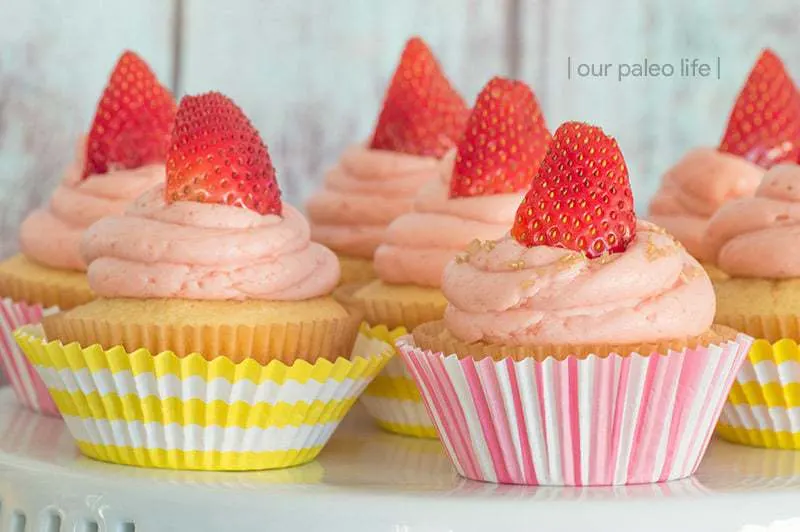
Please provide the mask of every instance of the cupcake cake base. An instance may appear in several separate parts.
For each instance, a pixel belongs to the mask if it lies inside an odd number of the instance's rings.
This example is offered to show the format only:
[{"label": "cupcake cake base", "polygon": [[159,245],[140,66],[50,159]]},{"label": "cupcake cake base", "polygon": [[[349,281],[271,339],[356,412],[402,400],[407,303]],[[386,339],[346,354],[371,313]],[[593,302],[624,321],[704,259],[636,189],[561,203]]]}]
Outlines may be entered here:
[{"label": "cupcake cake base", "polygon": [[45,308],[57,306],[62,309],[68,309],[88,302],[95,298],[94,292],[90,289],[85,272],[59,270],[40,265],[26,258],[20,254],[12,257],[0,263],[0,293],[15,301],[41,305]]},{"label": "cupcake cake base", "polygon": [[366,321],[373,325],[384,325],[390,328],[403,327],[411,330],[418,325],[431,321],[441,319],[448,303],[439,289],[406,285],[393,285],[377,280],[367,284],[354,292],[351,296],[363,306]]},{"label": "cupcake cake base", "polygon": [[366,282],[373,280],[376,276],[373,266],[372,260],[364,258],[337,254],[340,263],[341,273],[339,284],[342,285],[351,283]]},{"label": "cupcake cake base", "polygon": [[225,356],[235,362],[251,359],[263,363],[277,359],[289,364],[296,360],[336,359],[350,350],[358,327],[358,317],[351,314],[331,297],[321,297],[307,300],[278,302],[252,300],[246,301],[209,301],[174,299],[99,299],[75,309],[48,317],[42,322],[47,338],[61,338],[65,343],[76,342],[81,345],[99,344],[107,348],[121,346],[130,352],[143,347],[153,353],[170,350],[180,357],[197,352]]}]

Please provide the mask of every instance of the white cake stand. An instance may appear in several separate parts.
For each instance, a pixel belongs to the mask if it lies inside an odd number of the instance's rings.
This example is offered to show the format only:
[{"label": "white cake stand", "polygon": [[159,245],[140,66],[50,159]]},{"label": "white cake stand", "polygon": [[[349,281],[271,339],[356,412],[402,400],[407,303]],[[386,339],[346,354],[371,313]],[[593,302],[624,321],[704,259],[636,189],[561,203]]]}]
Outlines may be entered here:
[{"label": "white cake stand", "polygon": [[438,442],[404,438],[379,432],[354,411],[316,462],[292,469],[257,473],[198,473],[151,470],[103,464],[80,456],[61,421],[42,417],[17,406],[8,388],[0,392],[0,531],[94,531],[131,532],[168,531],[437,532],[492,531],[735,532],[748,525],[764,527],[778,520],[800,518],[800,453],[756,450],[715,441],[695,478],[665,484],[609,488],[536,488],[483,484],[460,479],[453,471]]}]

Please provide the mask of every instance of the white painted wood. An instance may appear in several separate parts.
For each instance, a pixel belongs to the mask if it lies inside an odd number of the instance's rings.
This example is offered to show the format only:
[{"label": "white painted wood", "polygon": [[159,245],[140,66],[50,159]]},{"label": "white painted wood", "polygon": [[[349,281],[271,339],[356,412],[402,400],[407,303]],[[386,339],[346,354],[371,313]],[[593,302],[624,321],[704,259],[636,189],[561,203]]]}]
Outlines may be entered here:
[{"label": "white painted wood", "polygon": [[182,86],[189,94],[218,89],[235,99],[259,128],[270,149],[286,199],[299,206],[320,181],[324,168],[333,163],[345,146],[369,136],[385,89],[407,37],[418,33],[430,44],[450,77],[471,102],[483,84],[494,74],[508,74],[505,24],[509,0],[408,0],[392,2],[369,0],[304,0],[299,2],[244,0],[223,4],[216,0],[189,0],[186,7]]},{"label": "white painted wood", "polygon": [[[800,25],[800,11],[795,3],[775,0],[755,3],[747,0],[656,0],[645,2],[634,0],[521,0],[522,41],[521,46],[521,77],[532,84],[543,102],[544,112],[552,128],[564,120],[577,119],[596,123],[618,138],[629,165],[638,209],[643,212],[664,171],[692,146],[718,144],[737,92],[762,46],[772,46],[782,56],[797,80],[800,75],[800,49],[797,45],[797,29]],[[567,57],[586,63],[640,62],[644,59],[677,65],[682,57],[697,58],[713,64],[720,57],[721,78],[683,78],[677,75],[669,78],[630,79],[620,82],[615,78],[567,78]]]},{"label": "white painted wood", "polygon": [[[762,46],[774,46],[798,79],[800,75],[800,48],[795,44],[800,12],[792,2],[733,0],[650,0],[406,0],[394,2],[371,0],[235,0],[184,0],[182,55],[183,91],[193,93],[216,89],[231,95],[251,116],[269,145],[287,200],[300,205],[346,145],[369,136],[386,86],[406,37],[419,33],[429,42],[454,82],[470,101],[491,75],[517,75],[530,82],[542,103],[550,128],[569,118],[593,121],[617,136],[628,160],[639,208],[643,209],[665,169],[692,146],[717,144],[735,94]],[[130,47],[141,53],[165,81],[171,80],[175,0],[104,1],[100,0],[0,0],[0,179],[0,257],[16,248],[16,229],[22,216],[51,191],[73,150],[74,139],[87,126],[108,71],[122,48]],[[683,56],[721,62],[721,79],[680,78],[631,80],[567,78],[567,56],[580,63],[617,63],[643,60],[678,63]]]},{"label": "white painted wood", "polygon": [[88,128],[97,101],[117,56],[126,48],[134,49],[147,60],[166,84],[171,79],[172,67],[173,6],[171,0],[138,0],[134,2],[91,0],[39,0],[27,2],[16,0],[0,0],[0,127],[0,257],[5,257],[16,250],[17,228],[25,213],[43,201],[60,178],[63,167],[73,156],[75,142],[79,134]]}]

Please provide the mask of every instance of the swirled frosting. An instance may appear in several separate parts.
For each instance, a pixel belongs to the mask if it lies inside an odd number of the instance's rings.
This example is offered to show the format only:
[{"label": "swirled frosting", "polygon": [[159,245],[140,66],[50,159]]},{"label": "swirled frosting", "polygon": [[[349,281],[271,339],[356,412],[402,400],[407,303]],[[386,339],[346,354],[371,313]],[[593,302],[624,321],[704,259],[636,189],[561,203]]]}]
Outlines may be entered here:
[{"label": "swirled frosting", "polygon": [[723,204],[736,198],[752,195],[762,178],[765,170],[741,157],[720,152],[710,148],[699,148],[691,151],[665,174],[660,187],[652,200],[649,208],[650,220],[666,229],[678,239],[693,256],[703,261],[710,260],[703,243],[703,237],[708,220]]},{"label": "swirled frosting", "polygon": [[80,255],[80,242],[83,232],[93,223],[106,216],[122,213],[127,205],[147,190],[165,180],[165,165],[150,165],[130,170],[114,170],[104,174],[95,174],[81,180],[85,154],[85,139],[78,143],[77,156],[66,172],[61,182],[52,195],[47,205],[30,213],[20,227],[20,246],[24,255],[35,262],[57,269],[86,271],[86,264]]},{"label": "swirled frosting", "polygon": [[183,201],[165,204],[163,185],[144,194],[123,215],[104,218],[87,230],[83,238],[82,250],[87,263],[89,284],[98,295],[106,297],[199,299],[204,300],[301,300],[329,294],[337,284],[340,272],[337,258],[328,248],[311,242],[308,223],[296,209],[284,203],[282,216],[261,214],[239,207]]},{"label": "swirled frosting", "polygon": [[640,221],[634,238],[624,252],[591,259],[576,251],[546,246],[525,247],[509,236],[496,241],[484,242],[449,264],[444,274],[442,289],[449,303],[445,316],[445,326],[457,337],[466,342],[482,341],[512,345],[618,343],[650,342],[699,335],[711,326],[715,311],[715,299],[711,282],[700,265],[670,236],[654,225]]},{"label": "swirled frosting", "polygon": [[495,239],[501,237],[513,223],[516,211],[524,196],[524,192],[492,195],[450,198],[449,191],[455,152],[453,151],[442,160],[439,172],[439,179],[427,183],[416,197],[413,210],[395,219],[387,228],[384,243],[377,248],[374,259],[375,270],[382,281],[393,284],[411,284],[430,287],[440,287],[442,274],[448,262],[467,246],[474,239]]},{"label": "swirled frosting", "polygon": [[731,276],[771,278],[787,278],[800,277],[800,255],[797,251],[797,245],[800,240],[800,165],[784,164],[773,167],[765,174],[753,197],[745,198],[729,203],[719,210],[709,223],[704,241],[713,263]]},{"label": "swirled frosting", "polygon": [[421,186],[438,175],[439,159],[365,148],[361,144],[346,149],[339,162],[326,174],[323,188],[311,197],[307,208],[312,227],[312,239],[329,247],[340,254],[371,259],[378,245],[383,241],[386,228],[394,219],[412,209],[414,198]]}]

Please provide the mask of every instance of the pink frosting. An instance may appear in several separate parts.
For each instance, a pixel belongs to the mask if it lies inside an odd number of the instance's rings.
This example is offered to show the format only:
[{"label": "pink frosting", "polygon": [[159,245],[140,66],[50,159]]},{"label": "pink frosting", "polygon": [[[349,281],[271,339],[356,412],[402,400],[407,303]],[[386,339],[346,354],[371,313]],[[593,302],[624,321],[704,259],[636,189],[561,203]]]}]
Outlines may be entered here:
[{"label": "pink frosting", "polygon": [[796,251],[800,238],[800,165],[784,164],[773,167],[766,173],[754,196],[726,204],[711,220],[706,233],[705,242],[713,262],[721,269],[733,276],[772,278],[787,278],[800,277],[800,254]]},{"label": "pink frosting", "polygon": [[442,274],[447,264],[474,239],[496,239],[505,234],[513,223],[519,205],[524,197],[524,192],[507,194],[453,198],[449,198],[449,187],[455,152],[451,151],[440,164],[439,179],[426,183],[414,202],[414,210],[399,217],[390,224],[385,233],[385,240],[375,252],[374,261],[375,270],[382,281],[395,284],[412,284],[431,287],[440,287]]},{"label": "pink frosting", "polygon": [[165,203],[163,185],[143,194],[123,215],[103,218],[84,233],[82,245],[83,256],[89,264],[88,272],[89,284],[98,295],[108,297],[201,299],[206,300],[301,300],[329,294],[338,282],[340,273],[338,259],[329,249],[310,241],[309,227],[304,217],[292,207],[284,203],[282,216],[264,215],[239,207],[191,202]]},{"label": "pink frosting", "polygon": [[341,254],[367,258],[372,258],[374,251],[383,240],[386,227],[396,218],[412,209],[414,198],[421,186],[438,175],[439,159],[380,150],[371,150],[359,144],[347,149],[338,163],[326,175],[323,188],[311,197],[307,207],[312,227],[312,239],[325,245]]},{"label": "pink frosting", "polygon": [[455,335],[468,343],[480,340],[511,345],[614,343],[649,342],[702,334],[711,326],[715,311],[715,298],[710,280],[700,265],[670,236],[654,225],[640,221],[635,236],[625,252],[589,260],[581,253],[561,248],[541,246],[526,248],[509,236],[479,246],[468,255],[451,262],[445,271],[442,288],[449,303],[445,316],[446,327]]},{"label": "pink frosting", "polygon": [[661,186],[650,203],[650,220],[666,229],[678,239],[692,255],[703,261],[709,260],[708,253],[703,244],[703,237],[708,220],[722,205],[737,198],[752,195],[759,184],[764,173],[763,169],[740,157],[708,148],[699,148],[691,151],[664,175]]},{"label": "pink frosting", "polygon": [[20,233],[20,244],[22,252],[30,259],[47,266],[59,269],[86,271],[86,264],[80,254],[80,242],[83,232],[96,221],[106,216],[122,213],[128,204],[147,190],[165,181],[165,165],[150,165],[132,170],[116,170],[103,174],[91,175],[81,180],[85,155],[85,138],[78,143],[77,157],[52,195],[47,205],[32,212],[22,223]]}]

